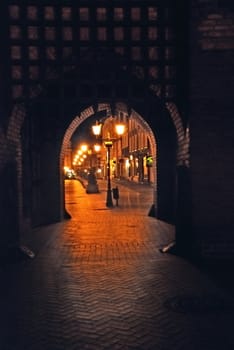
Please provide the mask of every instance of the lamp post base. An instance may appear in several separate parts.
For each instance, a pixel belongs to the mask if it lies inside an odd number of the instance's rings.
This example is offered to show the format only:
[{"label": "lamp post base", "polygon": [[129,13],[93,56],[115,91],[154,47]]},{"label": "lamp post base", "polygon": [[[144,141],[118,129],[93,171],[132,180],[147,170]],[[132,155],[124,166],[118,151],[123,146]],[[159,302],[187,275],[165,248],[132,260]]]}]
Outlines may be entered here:
[{"label": "lamp post base", "polygon": [[113,207],[112,194],[112,193],[111,189],[108,189],[107,191],[106,206],[109,207]]}]

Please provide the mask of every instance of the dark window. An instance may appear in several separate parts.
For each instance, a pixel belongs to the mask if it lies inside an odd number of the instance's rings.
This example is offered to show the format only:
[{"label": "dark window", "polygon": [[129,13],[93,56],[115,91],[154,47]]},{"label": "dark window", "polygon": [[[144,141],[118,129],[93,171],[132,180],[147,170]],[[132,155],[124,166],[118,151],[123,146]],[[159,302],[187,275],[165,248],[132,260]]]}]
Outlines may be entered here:
[{"label": "dark window", "polygon": [[106,20],[106,8],[97,8],[97,14],[96,12],[97,19],[98,21],[102,21]]},{"label": "dark window", "polygon": [[21,85],[14,85],[12,88],[12,94],[13,98],[18,98],[22,97],[23,93],[23,86]]},{"label": "dark window", "polygon": [[64,88],[64,96],[69,98],[73,98],[76,97],[76,86],[72,85],[66,85]]},{"label": "dark window", "polygon": [[131,8],[131,18],[133,21],[137,21],[141,19],[141,9],[137,7],[138,8]]},{"label": "dark window", "polygon": [[132,47],[132,59],[135,60],[140,60],[142,59],[141,52],[141,48],[139,47]]},{"label": "dark window", "polygon": [[81,41],[85,41],[89,40],[89,28],[87,27],[81,27],[80,30],[80,39]]},{"label": "dark window", "polygon": [[27,31],[28,39],[33,40],[37,40],[38,38],[38,27],[34,26],[29,26],[27,29]]},{"label": "dark window", "polygon": [[122,27],[115,27],[114,30],[114,39],[118,41],[120,41],[124,39],[124,28]]},{"label": "dark window", "polygon": [[28,6],[27,9],[27,18],[31,20],[37,20],[38,18],[38,10],[36,6]]},{"label": "dark window", "polygon": [[148,54],[149,60],[158,60],[159,58],[159,51],[158,47],[149,47],[148,50]]},{"label": "dark window", "polygon": [[53,27],[45,27],[45,39],[48,40],[54,40],[55,38],[55,28]]},{"label": "dark window", "polygon": [[72,32],[72,28],[70,27],[63,27],[62,30],[62,34],[63,40],[67,41],[68,40],[72,40],[73,37]]},{"label": "dark window", "polygon": [[156,20],[158,16],[157,8],[155,7],[149,7],[148,10],[148,19],[151,20]]},{"label": "dark window", "polygon": [[152,78],[157,79],[158,77],[158,67],[156,66],[153,66],[149,67],[149,76]]},{"label": "dark window", "polygon": [[63,8],[62,9],[62,20],[67,21],[67,20],[71,20],[72,16],[72,11],[71,7],[65,7]]},{"label": "dark window", "polygon": [[93,95],[93,87],[89,85],[82,85],[80,91],[81,97],[88,98],[92,97]]},{"label": "dark window", "polygon": [[131,30],[131,36],[132,40],[137,41],[141,39],[141,28],[139,27],[133,27]]},{"label": "dark window", "polygon": [[19,19],[20,17],[20,7],[16,5],[13,5],[9,6],[9,12],[11,19]]},{"label": "dark window", "polygon": [[79,12],[80,20],[84,21],[88,21],[89,19],[89,8],[83,7],[79,9]]},{"label": "dark window", "polygon": [[49,60],[55,60],[56,58],[56,48],[52,46],[50,46],[46,48],[46,58]]},{"label": "dark window", "polygon": [[99,27],[97,30],[97,34],[98,40],[104,41],[107,40],[107,28],[105,27]]},{"label": "dark window", "polygon": [[158,37],[157,28],[155,27],[149,27],[148,30],[148,39],[151,40],[156,40]]},{"label": "dark window", "polygon": [[38,47],[34,46],[29,46],[28,49],[28,55],[30,60],[37,60],[39,57]]},{"label": "dark window", "polygon": [[12,79],[16,79],[17,80],[22,79],[22,67],[17,65],[13,65],[11,70],[13,71],[11,73]]},{"label": "dark window", "polygon": [[46,20],[50,20],[50,21],[55,19],[55,12],[53,7],[51,6],[46,6],[44,9],[44,17]]},{"label": "dark window", "polygon": [[111,94],[111,89],[109,85],[99,85],[98,88],[98,97],[105,98],[105,97],[109,97]]},{"label": "dark window", "polygon": [[21,37],[21,30],[20,26],[16,25],[12,25],[11,27],[10,25],[10,38],[13,39],[20,39]]},{"label": "dark window", "polygon": [[11,58],[14,60],[21,59],[21,47],[19,46],[12,46],[11,49]]},{"label": "dark window", "polygon": [[126,84],[120,84],[122,85],[117,85],[116,88],[116,96],[120,98],[125,98],[128,94],[128,88]]},{"label": "dark window", "polygon": [[116,21],[120,21],[124,19],[124,9],[122,8],[114,8],[114,20]]},{"label": "dark window", "polygon": [[35,80],[39,78],[39,67],[37,66],[30,66],[29,69],[29,77],[31,80]]}]

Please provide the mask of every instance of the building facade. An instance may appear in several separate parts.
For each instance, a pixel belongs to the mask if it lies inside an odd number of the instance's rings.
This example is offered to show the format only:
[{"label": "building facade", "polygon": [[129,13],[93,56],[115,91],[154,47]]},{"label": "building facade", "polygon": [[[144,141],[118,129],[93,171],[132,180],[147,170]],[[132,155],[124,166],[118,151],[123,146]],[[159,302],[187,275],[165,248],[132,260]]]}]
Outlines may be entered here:
[{"label": "building facade", "polygon": [[[5,0],[0,3],[1,20],[0,113],[0,166],[1,176],[0,223],[2,228],[0,242],[2,249],[18,242],[22,233],[36,226],[61,220],[64,216],[64,198],[61,177],[65,151],[76,128],[87,118],[96,118],[106,104],[107,108],[123,104],[126,111],[119,107],[117,113],[139,114],[139,122],[149,130],[149,140],[144,140],[137,130],[137,125],[132,127],[129,142],[129,174],[135,176],[139,163],[143,161],[141,180],[145,177],[145,146],[153,148],[154,171],[157,194],[155,217],[175,224],[177,245],[181,251],[189,249],[204,257],[220,256],[233,257],[234,241],[234,220],[232,214],[234,191],[232,158],[233,152],[233,68],[234,11],[232,0],[200,0],[128,0],[67,1]],[[125,158],[123,137],[121,160]],[[120,162],[119,171],[126,171]],[[141,142],[143,146],[136,147],[136,142]]]}]

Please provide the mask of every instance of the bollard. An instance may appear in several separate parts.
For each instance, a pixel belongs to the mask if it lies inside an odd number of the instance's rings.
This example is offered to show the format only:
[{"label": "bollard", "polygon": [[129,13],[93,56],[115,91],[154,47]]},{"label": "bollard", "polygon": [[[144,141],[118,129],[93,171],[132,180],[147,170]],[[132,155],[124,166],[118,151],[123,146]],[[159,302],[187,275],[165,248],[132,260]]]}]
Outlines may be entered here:
[{"label": "bollard", "polygon": [[115,186],[117,187],[112,189],[113,195],[113,197],[116,201],[116,206],[118,206],[119,194],[119,190],[117,186]]}]

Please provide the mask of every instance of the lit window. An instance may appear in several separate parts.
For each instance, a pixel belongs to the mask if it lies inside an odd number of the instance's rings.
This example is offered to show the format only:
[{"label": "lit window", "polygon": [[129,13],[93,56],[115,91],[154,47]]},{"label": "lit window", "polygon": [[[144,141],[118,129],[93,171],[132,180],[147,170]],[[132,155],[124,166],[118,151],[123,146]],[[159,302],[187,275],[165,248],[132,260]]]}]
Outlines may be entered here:
[{"label": "lit window", "polygon": [[139,47],[132,47],[132,59],[135,60],[140,60],[142,58],[141,55],[141,48]]},{"label": "lit window", "polygon": [[11,49],[11,58],[14,59],[20,59],[21,57],[21,48],[18,46],[12,46]]},{"label": "lit window", "polygon": [[89,28],[87,27],[81,27],[80,30],[80,40],[85,41],[85,40],[89,40]]},{"label": "lit window", "polygon": [[157,8],[155,7],[149,7],[148,10],[148,19],[151,20],[156,20],[158,15]]},{"label": "lit window", "polygon": [[123,40],[124,38],[124,31],[123,27],[115,27],[114,30],[114,39],[118,41]]},{"label": "lit window", "polygon": [[140,20],[141,16],[141,12],[140,8],[131,8],[131,19],[134,21]]},{"label": "lit window", "polygon": [[27,9],[27,18],[31,20],[37,20],[38,16],[38,10],[36,6],[28,6]]},{"label": "lit window", "polygon": [[20,10],[19,6],[15,5],[11,5],[10,7],[9,5],[9,12],[11,19],[19,19],[20,15]]},{"label": "lit window", "polygon": [[47,59],[51,60],[55,60],[56,56],[56,51],[55,47],[47,47],[46,50],[46,55]]},{"label": "lit window", "polygon": [[86,21],[89,20],[89,9],[87,8],[80,8],[79,11],[80,16],[80,20]]},{"label": "lit window", "polygon": [[15,66],[12,66],[12,71],[11,73],[12,79],[16,79],[18,80],[22,78],[22,67],[17,65],[18,66],[13,65]]},{"label": "lit window", "polygon": [[65,20],[71,20],[72,14],[72,12],[71,7],[63,7],[62,10],[62,19]]},{"label": "lit window", "polygon": [[156,27],[149,27],[148,30],[148,39],[151,40],[156,40],[158,36],[157,29]]},{"label": "lit window", "polygon": [[107,29],[104,27],[99,27],[98,30],[97,34],[98,36],[98,40],[100,40],[105,41],[107,38]]},{"label": "lit window", "polygon": [[55,16],[54,9],[52,6],[46,6],[44,9],[44,16],[46,20],[54,20]]},{"label": "lit window", "polygon": [[16,25],[12,25],[11,27],[10,25],[10,38],[13,39],[20,39],[21,37],[21,29],[20,27]]},{"label": "lit window", "polygon": [[34,46],[29,46],[28,51],[29,59],[32,60],[37,60],[38,58],[38,48]]},{"label": "lit window", "polygon": [[149,60],[157,60],[159,57],[159,52],[157,51],[159,51],[157,47],[149,47],[148,50],[148,54]]},{"label": "lit window", "polygon": [[137,41],[141,39],[141,32],[140,27],[133,27],[131,30],[131,36],[132,40]]},{"label": "lit window", "polygon": [[106,8],[97,8],[97,20],[102,21],[102,20],[106,20]]},{"label": "lit window", "polygon": [[36,66],[30,66],[29,69],[29,78],[32,80],[38,79],[39,75],[39,68]]},{"label": "lit window", "polygon": [[73,37],[72,32],[72,28],[70,27],[63,27],[62,30],[63,39],[66,40],[72,40],[72,35]]},{"label": "lit window", "polygon": [[27,29],[28,37],[30,40],[34,40],[38,39],[38,27],[33,26],[29,26]]},{"label": "lit window", "polygon": [[123,8],[114,8],[114,20],[116,21],[123,20],[124,18],[124,12]]},{"label": "lit window", "polygon": [[55,38],[55,28],[53,27],[45,27],[45,39],[48,40],[54,40]]},{"label": "lit window", "polygon": [[156,79],[158,78],[158,67],[156,66],[152,66],[150,67],[149,68],[149,77]]}]

